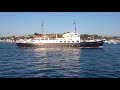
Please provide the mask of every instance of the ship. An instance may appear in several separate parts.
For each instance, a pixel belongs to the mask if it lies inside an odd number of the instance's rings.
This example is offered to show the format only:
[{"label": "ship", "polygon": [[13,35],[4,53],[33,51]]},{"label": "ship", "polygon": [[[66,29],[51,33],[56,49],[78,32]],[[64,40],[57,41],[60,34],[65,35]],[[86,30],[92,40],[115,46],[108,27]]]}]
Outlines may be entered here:
[{"label": "ship", "polygon": [[[75,26],[73,32],[68,32],[63,34],[62,37],[57,37],[57,33],[55,38],[51,38],[49,37],[45,34],[43,34],[43,30],[41,35],[39,36],[35,36],[32,40],[28,41],[21,42],[21,41],[16,42],[16,45],[19,47],[29,47],[44,48],[65,48],[63,47],[68,48],[66,47],[73,48],[71,47],[76,48],[99,48],[103,47],[103,45],[104,41],[102,40],[93,40],[95,39],[91,40],[81,40],[80,35],[78,32],[77,28],[76,27],[76,22],[74,19],[74,24]],[[42,24],[42,29],[43,29],[43,23]]]}]

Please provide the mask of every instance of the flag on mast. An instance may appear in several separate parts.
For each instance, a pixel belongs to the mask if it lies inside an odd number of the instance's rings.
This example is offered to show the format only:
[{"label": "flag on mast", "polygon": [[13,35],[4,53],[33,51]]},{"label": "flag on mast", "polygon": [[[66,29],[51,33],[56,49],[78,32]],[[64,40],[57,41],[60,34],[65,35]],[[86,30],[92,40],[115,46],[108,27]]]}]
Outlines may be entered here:
[{"label": "flag on mast", "polygon": [[43,28],[44,21],[42,19],[42,26]]}]

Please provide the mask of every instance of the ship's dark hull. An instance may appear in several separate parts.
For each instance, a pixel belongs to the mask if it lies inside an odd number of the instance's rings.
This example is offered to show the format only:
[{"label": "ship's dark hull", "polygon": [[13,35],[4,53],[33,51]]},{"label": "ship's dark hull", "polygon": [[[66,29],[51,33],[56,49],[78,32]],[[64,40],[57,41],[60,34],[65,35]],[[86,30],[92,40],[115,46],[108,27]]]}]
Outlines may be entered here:
[{"label": "ship's dark hull", "polygon": [[96,42],[87,42],[73,43],[17,43],[15,44],[19,47],[32,47],[45,48],[51,48],[64,47],[74,47],[87,48],[98,48],[103,46],[103,41],[98,41]]}]

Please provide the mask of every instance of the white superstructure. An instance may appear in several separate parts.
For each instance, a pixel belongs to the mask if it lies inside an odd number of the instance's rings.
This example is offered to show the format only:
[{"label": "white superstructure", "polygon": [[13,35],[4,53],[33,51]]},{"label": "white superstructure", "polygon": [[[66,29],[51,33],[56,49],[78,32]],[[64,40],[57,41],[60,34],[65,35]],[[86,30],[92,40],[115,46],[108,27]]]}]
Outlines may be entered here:
[{"label": "white superstructure", "polygon": [[80,43],[80,34],[78,33],[65,33],[67,34],[63,34],[62,38],[56,38],[58,37],[54,38],[50,38],[45,36],[39,36],[35,37],[32,41],[34,43]]}]

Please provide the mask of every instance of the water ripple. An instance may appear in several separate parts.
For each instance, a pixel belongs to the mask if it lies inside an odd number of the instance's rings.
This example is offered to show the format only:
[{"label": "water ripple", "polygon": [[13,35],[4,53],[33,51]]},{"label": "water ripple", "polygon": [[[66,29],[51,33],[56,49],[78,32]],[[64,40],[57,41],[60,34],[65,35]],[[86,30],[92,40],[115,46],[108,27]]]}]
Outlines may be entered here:
[{"label": "water ripple", "polygon": [[35,49],[30,48],[26,49],[27,48],[20,48],[16,47],[15,43],[6,43],[0,42],[0,67],[1,65],[0,72],[0,77],[3,78],[120,78],[120,56],[119,58],[120,52],[120,44],[112,45],[114,44],[106,44],[105,43],[104,48],[100,49],[72,49],[69,48],[65,49],[61,49],[55,48],[57,49],[51,48],[46,48],[48,49],[42,48]]}]

